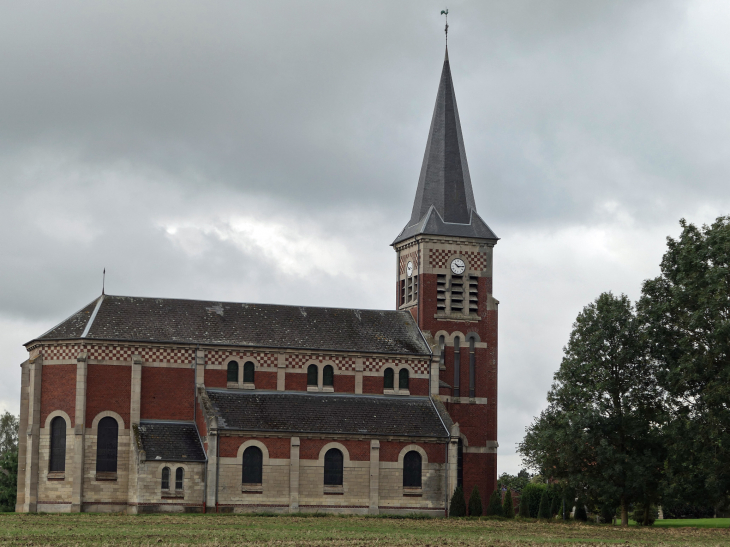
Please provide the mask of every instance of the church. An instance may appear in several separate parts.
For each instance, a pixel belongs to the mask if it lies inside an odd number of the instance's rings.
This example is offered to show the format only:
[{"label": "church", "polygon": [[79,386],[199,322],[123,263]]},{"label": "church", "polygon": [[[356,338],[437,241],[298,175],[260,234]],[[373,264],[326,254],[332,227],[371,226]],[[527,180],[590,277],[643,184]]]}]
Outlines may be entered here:
[{"label": "church", "polygon": [[476,211],[447,50],[410,220],[391,244],[395,252],[395,305],[393,310],[350,309],[102,295],[52,329],[25,344],[29,355],[22,367],[17,512],[320,512],[446,515],[452,493],[459,484],[467,497],[476,485],[485,504],[497,481],[497,301],[492,294],[492,251],[498,239]]}]

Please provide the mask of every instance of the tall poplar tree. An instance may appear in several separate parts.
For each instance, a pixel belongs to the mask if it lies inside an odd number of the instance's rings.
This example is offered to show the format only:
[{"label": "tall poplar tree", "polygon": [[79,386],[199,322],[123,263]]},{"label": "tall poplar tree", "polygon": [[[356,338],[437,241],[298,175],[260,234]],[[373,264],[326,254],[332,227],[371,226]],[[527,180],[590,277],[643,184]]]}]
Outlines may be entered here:
[{"label": "tall poplar tree", "polygon": [[711,226],[697,227],[681,219],[682,232],[678,239],[667,238],[667,250],[661,262],[661,275],[644,283],[637,310],[646,326],[651,358],[657,363],[660,384],[667,391],[670,416],[667,431],[670,438],[668,464],[668,497],[705,505],[709,502],[716,507],[730,500],[730,373],[730,217],[718,217]]},{"label": "tall poplar tree", "polygon": [[526,436],[518,448],[524,461],[547,477],[566,479],[569,485],[585,489],[593,499],[621,507],[622,525],[628,525],[628,509],[631,502],[657,499],[663,470],[664,454],[661,424],[663,419],[661,391],[657,383],[656,371],[652,361],[645,358],[641,328],[628,297],[603,293],[578,315],[548,397],[549,406],[526,430]]}]

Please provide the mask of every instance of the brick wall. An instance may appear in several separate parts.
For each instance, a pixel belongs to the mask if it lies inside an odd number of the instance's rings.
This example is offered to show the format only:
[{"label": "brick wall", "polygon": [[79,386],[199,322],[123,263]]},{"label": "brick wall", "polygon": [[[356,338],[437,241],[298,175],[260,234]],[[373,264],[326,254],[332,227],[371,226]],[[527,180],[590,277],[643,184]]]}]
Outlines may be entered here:
[{"label": "brick wall", "polygon": [[306,373],[293,373],[287,372],[285,376],[285,389],[288,390],[306,391],[307,387],[307,377]]},{"label": "brick wall", "polygon": [[194,411],[193,407],[195,398],[195,370],[188,368],[180,368],[142,367],[141,404],[141,419],[193,420]]},{"label": "brick wall", "polygon": [[256,371],[254,381],[255,379],[255,383],[256,389],[271,390],[277,390],[277,372],[263,371]]},{"label": "brick wall", "polygon": [[213,388],[223,388],[227,386],[227,370],[206,369],[204,375],[204,379],[206,387]]},{"label": "brick wall", "polygon": [[[350,456],[350,460],[355,461],[370,461],[370,441],[348,440],[338,440],[337,442],[346,448]],[[323,447],[333,441],[324,439],[301,439],[300,452],[300,459],[317,460]]]},{"label": "brick wall", "polygon": [[61,410],[67,413],[73,425],[75,425],[76,370],[77,365],[44,365],[42,369],[41,392],[41,410],[40,425],[44,426],[47,418],[50,413],[56,410]]},{"label": "brick wall", "polygon": [[87,368],[87,395],[86,426],[90,427],[95,416],[102,411],[114,411],[122,417],[125,429],[129,428],[130,420],[131,390],[131,366],[117,365],[107,365],[89,364]]},{"label": "brick wall", "polygon": [[219,450],[220,457],[236,458],[241,445],[250,440],[256,440],[262,442],[266,447],[269,453],[269,458],[286,459],[290,458],[290,444],[291,442],[289,438],[270,438],[232,437],[222,436],[218,439],[220,443]]},{"label": "brick wall", "polygon": [[446,444],[428,443],[417,443],[399,442],[385,441],[380,443],[380,461],[385,462],[397,462],[400,452],[407,446],[411,444],[416,444],[426,452],[429,463],[445,463],[445,456]]},{"label": "brick wall", "polygon": [[367,376],[363,375],[363,394],[382,394],[384,389],[383,378],[382,376]]},{"label": "brick wall", "polygon": [[335,374],[334,379],[334,388],[335,392],[340,393],[355,393],[355,375],[349,375]]}]

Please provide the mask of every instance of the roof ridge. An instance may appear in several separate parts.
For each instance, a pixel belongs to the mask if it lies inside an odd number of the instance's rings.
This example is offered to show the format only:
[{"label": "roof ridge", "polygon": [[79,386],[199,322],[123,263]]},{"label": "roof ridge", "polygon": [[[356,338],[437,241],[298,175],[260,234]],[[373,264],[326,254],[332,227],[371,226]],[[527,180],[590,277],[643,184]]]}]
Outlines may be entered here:
[{"label": "roof ridge", "polygon": [[91,327],[95,319],[103,301],[105,296],[103,293],[98,299],[95,307],[84,330],[79,338],[86,338]]}]

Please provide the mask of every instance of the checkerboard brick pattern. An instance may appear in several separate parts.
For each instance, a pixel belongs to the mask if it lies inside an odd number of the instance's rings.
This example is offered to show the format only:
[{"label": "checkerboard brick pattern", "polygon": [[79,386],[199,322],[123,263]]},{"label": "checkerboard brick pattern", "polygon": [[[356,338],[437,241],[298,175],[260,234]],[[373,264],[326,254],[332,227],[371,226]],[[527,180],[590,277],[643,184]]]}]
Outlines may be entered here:
[{"label": "checkerboard brick pattern", "polygon": [[255,352],[227,351],[210,351],[206,353],[206,364],[217,365],[221,365],[230,357],[235,357],[244,361],[247,357],[252,357],[256,359],[260,367],[271,368],[277,368],[278,358],[277,353]]},{"label": "checkerboard brick pattern", "polygon": [[120,346],[100,345],[79,345],[50,346],[43,348],[43,355],[45,361],[60,361],[75,360],[81,352],[87,352],[89,360],[106,361],[131,361],[133,355],[139,355],[143,361],[150,363],[191,364],[194,358],[194,353],[192,349],[153,347]]},{"label": "checkerboard brick pattern", "polygon": [[485,253],[473,251],[461,251],[453,249],[429,249],[429,263],[431,267],[438,268],[445,268],[450,258],[455,255],[460,255],[465,257],[469,262],[469,266],[474,270],[480,270],[486,268],[487,262],[487,258]]},{"label": "checkerboard brick pattern", "polygon": [[340,356],[320,355],[288,355],[286,362],[288,368],[298,368],[300,369],[312,363],[321,364],[327,362],[334,363],[338,370],[355,370],[355,359]]},{"label": "checkerboard brick pattern", "polygon": [[428,361],[424,360],[415,362],[397,359],[365,359],[363,362],[363,370],[366,372],[379,372],[386,366],[408,365],[413,369],[416,374],[428,374]]},{"label": "checkerboard brick pattern", "polygon": [[400,274],[404,274],[406,271],[406,266],[409,261],[413,261],[414,266],[414,270],[417,270],[419,262],[419,251],[415,251],[406,254],[404,253],[400,255]]}]

